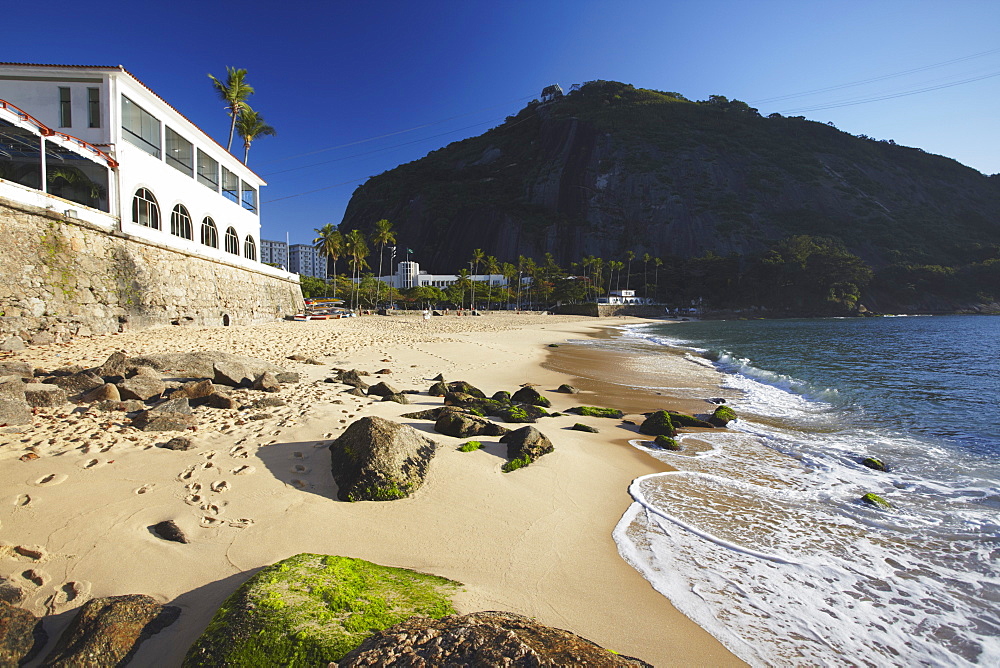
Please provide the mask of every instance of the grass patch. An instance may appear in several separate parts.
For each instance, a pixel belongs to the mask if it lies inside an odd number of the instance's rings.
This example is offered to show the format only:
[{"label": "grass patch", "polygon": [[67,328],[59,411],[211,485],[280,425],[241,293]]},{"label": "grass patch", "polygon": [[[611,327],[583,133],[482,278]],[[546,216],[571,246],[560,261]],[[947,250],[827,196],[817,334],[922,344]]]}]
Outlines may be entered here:
[{"label": "grass patch", "polygon": [[506,473],[512,472],[521,468],[528,466],[532,460],[527,457],[523,457],[521,458],[513,459],[503,465],[502,471]]},{"label": "grass patch", "polygon": [[223,603],[204,632],[187,653],[183,666],[316,666],[338,661],[374,631],[384,629],[417,614],[438,618],[455,613],[449,597],[462,585],[447,579],[406,569],[385,567],[358,559],[305,553],[295,556],[264,568],[245,583]]},{"label": "grass patch", "polygon": [[482,447],[482,443],[478,441],[470,441],[465,443],[458,448],[460,452],[472,452],[478,450]]},{"label": "grass patch", "polygon": [[621,419],[625,414],[621,411],[616,409],[587,406],[580,406],[570,410],[575,413],[582,416],[601,417],[608,418]]}]

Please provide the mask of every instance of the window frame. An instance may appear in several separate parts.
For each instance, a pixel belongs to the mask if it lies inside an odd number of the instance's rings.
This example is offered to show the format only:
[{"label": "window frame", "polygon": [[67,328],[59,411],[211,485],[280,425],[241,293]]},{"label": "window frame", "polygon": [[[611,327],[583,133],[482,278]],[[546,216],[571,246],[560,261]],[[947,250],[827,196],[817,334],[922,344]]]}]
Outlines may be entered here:
[{"label": "window frame", "polygon": [[[148,188],[140,187],[135,192],[133,196],[132,207],[132,222],[141,226],[148,227],[152,229],[160,230],[160,213],[158,203],[154,195]],[[151,222],[142,222],[143,218]]]},{"label": "window frame", "polygon": [[[205,246],[217,249],[219,248],[219,240],[218,229],[214,221],[210,216],[206,216],[202,221],[201,226],[201,243]],[[209,235],[205,235],[207,231]],[[206,240],[206,236],[210,237]]]},{"label": "window frame", "polygon": [[236,204],[240,204],[240,181],[239,177],[224,166],[221,166],[221,186],[223,196]]},{"label": "window frame", "polygon": [[[220,192],[220,163],[209,154],[198,148],[197,151],[196,165],[197,177],[198,182],[213,190],[217,193]],[[209,170],[207,169],[214,165],[211,176],[207,175]]]},{"label": "window frame", "polygon": [[178,203],[172,210],[171,215],[171,226],[170,233],[175,236],[189,240],[193,240],[192,220],[189,212],[183,204]]},{"label": "window frame", "polygon": [[100,88],[87,87],[88,121],[88,127],[93,128],[101,128]]},{"label": "window frame", "polygon": [[59,95],[59,127],[72,127],[72,93],[70,87],[58,87]]},{"label": "window frame", "polygon": [[[151,114],[142,107],[125,95],[121,95],[122,103],[122,115],[121,126],[123,138],[131,144],[156,158],[161,160],[162,150],[162,124],[159,119]],[[144,129],[143,120],[152,120],[155,124],[155,144],[150,141],[143,135]],[[127,122],[132,114],[126,112],[126,104],[131,105],[137,112],[136,117],[139,122],[138,134],[133,128],[128,127]],[[154,126],[150,126],[151,131]]]},{"label": "window frame", "polygon": [[239,256],[240,252],[239,238],[234,227],[229,226],[225,233],[225,251],[228,253]]},{"label": "window frame", "polygon": [[243,255],[245,258],[253,261],[257,261],[257,245],[252,235],[248,234],[244,240],[243,249]]},{"label": "window frame", "polygon": [[[240,202],[242,207],[247,210],[257,215],[258,207],[257,190],[245,182],[241,180],[241,185]],[[250,195],[248,202],[248,195]]]},{"label": "window frame", "polygon": [[188,140],[169,126],[164,126],[165,162],[172,167],[190,177],[194,177],[194,144]]}]

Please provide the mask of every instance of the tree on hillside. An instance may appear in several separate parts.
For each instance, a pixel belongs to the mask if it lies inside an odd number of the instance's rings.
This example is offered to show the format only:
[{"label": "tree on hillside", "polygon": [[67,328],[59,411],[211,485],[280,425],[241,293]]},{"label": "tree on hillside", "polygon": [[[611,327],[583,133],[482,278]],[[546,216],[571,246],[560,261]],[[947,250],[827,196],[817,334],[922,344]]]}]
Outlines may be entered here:
[{"label": "tree on hillside", "polygon": [[246,99],[254,93],[254,88],[247,84],[245,80],[247,72],[245,69],[239,69],[227,66],[227,74],[225,82],[218,80],[211,74],[206,75],[212,80],[214,86],[220,97],[227,105],[226,109],[231,118],[231,124],[227,146],[227,151],[231,151],[231,147],[238,117],[246,106]]},{"label": "tree on hillside", "polygon": [[271,126],[265,123],[261,115],[245,104],[236,121],[236,129],[240,135],[244,140],[245,153],[243,163],[247,164],[249,151],[252,143],[255,139],[261,136],[274,136],[277,134],[275,129]]},{"label": "tree on hillside", "polygon": [[[379,271],[378,276],[382,277],[383,253],[385,245],[390,244],[395,245],[397,241],[392,224],[386,219],[381,219],[374,224],[374,229],[371,239],[372,243],[379,245]],[[378,301],[378,294],[376,294],[376,304]]]},{"label": "tree on hillside", "polygon": [[312,241],[314,246],[318,251],[320,256],[326,258],[327,264],[327,273],[329,276],[332,267],[334,290],[334,298],[336,298],[336,262],[344,251],[343,238],[340,232],[336,229],[332,223],[327,223],[322,228],[314,229],[318,236]]},{"label": "tree on hillside", "polygon": [[635,256],[635,252],[631,251],[627,251],[625,255],[628,262],[628,266],[626,276],[626,290],[630,289],[629,288],[629,281],[631,274],[631,263]]}]

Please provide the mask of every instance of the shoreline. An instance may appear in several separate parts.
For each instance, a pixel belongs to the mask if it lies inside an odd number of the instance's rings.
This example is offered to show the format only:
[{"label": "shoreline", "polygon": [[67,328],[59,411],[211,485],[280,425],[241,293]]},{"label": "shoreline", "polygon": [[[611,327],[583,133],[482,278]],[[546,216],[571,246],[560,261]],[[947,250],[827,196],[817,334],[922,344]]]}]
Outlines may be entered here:
[{"label": "shoreline", "polygon": [[[504,446],[489,438],[480,452],[458,453],[461,440],[434,433],[432,423],[398,418],[402,414],[440,405],[440,399],[425,395],[434,374],[469,382],[490,393],[532,381],[553,403],[553,411],[588,403],[613,406],[607,388],[585,387],[578,396],[553,393],[555,387],[578,377],[548,364],[577,346],[561,345],[569,338],[585,337],[635,318],[597,322],[586,317],[492,314],[476,318],[436,318],[425,324],[417,314],[233,328],[162,328],[26,350],[12,357],[48,369],[67,363],[97,366],[114,350],[138,353],[216,349],[259,357],[303,374],[302,382],[279,393],[289,406],[268,410],[265,419],[243,423],[234,412],[199,413],[198,449],[182,453],[151,447],[171,436],[136,433],[125,425],[100,428],[109,418],[83,413],[37,420],[38,427],[0,435],[0,481],[12,506],[21,493],[35,498],[0,524],[0,543],[43,546],[46,555],[35,563],[8,551],[0,561],[0,575],[16,580],[28,566],[47,572],[48,581],[30,592],[24,606],[39,614],[63,582],[84,582],[91,597],[141,592],[182,608],[181,620],[143,643],[132,664],[177,665],[223,599],[259,568],[302,551],[335,554],[442,575],[466,585],[454,602],[460,613],[496,609],[524,614],[656,665],[742,665],[716,639],[680,613],[619,555],[611,532],[631,503],[627,485],[638,476],[667,469],[661,463],[627,445],[628,430],[618,431],[615,421],[569,415],[543,420],[536,426],[551,438],[557,449],[525,469],[502,475]],[[355,419],[374,414],[411,425],[441,444],[424,486],[409,498],[392,502],[336,502],[326,445]],[[321,382],[334,367],[393,371],[380,379],[402,388],[420,390],[409,406],[343,395],[343,386]],[[200,509],[185,502],[185,486],[177,477],[193,465],[201,483],[228,480],[229,490],[212,497],[226,520],[251,519],[243,528],[199,526]],[[148,532],[148,525],[172,518],[193,538],[189,545],[166,543]],[[77,605],[70,602],[46,622],[51,647]],[[289,362],[287,355],[319,356],[322,367]],[[599,427],[600,435],[569,430],[575,421]],[[17,459],[30,446],[41,456],[30,463]],[[246,462],[255,467],[255,475],[231,475]],[[688,410],[668,397],[654,397],[668,406]],[[61,483],[38,486],[50,474]]]}]

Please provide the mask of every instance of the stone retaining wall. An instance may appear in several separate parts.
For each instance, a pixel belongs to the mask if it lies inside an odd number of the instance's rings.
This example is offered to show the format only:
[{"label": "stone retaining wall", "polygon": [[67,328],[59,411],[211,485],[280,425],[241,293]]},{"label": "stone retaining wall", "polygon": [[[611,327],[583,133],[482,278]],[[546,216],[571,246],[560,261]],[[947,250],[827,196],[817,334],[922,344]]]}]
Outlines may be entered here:
[{"label": "stone retaining wall", "polygon": [[582,304],[574,304],[562,305],[554,311],[559,314],[574,315],[580,315],[598,317],[627,316],[650,318],[663,318],[668,317],[663,306],[653,305],[625,305],[584,303]]},{"label": "stone retaining wall", "polygon": [[297,277],[290,278],[262,265],[259,271],[199,257],[119,232],[110,232],[84,220],[67,218],[55,211],[33,207],[0,198],[0,338],[18,334],[23,340],[41,342],[73,336],[104,333],[173,324],[217,325],[258,323],[278,319],[303,309],[303,301]]}]

